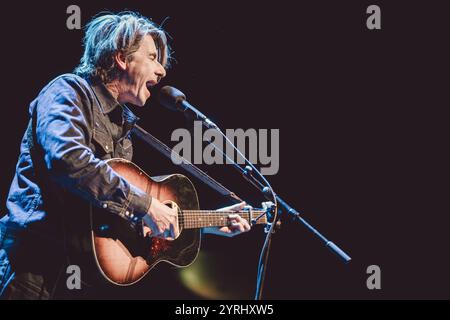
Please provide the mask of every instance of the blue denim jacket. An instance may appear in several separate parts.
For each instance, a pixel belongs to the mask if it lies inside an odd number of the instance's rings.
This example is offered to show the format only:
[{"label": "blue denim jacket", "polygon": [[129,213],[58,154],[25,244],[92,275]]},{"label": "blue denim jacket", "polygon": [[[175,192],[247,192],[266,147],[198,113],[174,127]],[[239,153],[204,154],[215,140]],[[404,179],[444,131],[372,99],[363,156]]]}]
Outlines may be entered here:
[{"label": "blue denim jacket", "polygon": [[139,189],[131,185],[111,169],[104,160],[117,157],[131,160],[132,150],[130,131],[138,119],[126,106],[120,106],[102,83],[98,81],[84,79],[73,74],[64,74],[51,81],[30,105],[29,114],[32,120],[31,132],[26,131],[21,142],[18,162],[7,200],[7,214],[0,219],[0,294],[13,276],[15,269],[27,270],[44,260],[45,254],[50,252],[63,241],[61,225],[61,210],[76,212],[77,202],[89,203],[107,210],[126,219],[133,215],[134,222],[147,213],[151,203],[151,197]]}]

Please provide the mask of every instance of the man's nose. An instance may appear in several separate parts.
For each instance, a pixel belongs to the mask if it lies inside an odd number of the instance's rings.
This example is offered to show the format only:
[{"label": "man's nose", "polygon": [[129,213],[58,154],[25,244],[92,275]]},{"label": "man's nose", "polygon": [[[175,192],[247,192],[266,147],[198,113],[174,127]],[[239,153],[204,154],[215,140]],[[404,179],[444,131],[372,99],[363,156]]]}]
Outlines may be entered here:
[{"label": "man's nose", "polygon": [[166,71],[164,67],[160,64],[159,65],[155,73],[156,73],[158,80],[158,82],[163,78],[166,76]]}]

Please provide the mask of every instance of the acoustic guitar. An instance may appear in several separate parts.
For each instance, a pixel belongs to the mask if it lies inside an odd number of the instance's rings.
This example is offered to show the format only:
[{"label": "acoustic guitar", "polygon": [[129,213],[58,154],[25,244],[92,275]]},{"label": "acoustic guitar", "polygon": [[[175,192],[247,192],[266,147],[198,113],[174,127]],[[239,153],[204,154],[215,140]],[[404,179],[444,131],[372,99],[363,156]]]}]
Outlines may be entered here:
[{"label": "acoustic guitar", "polygon": [[[165,204],[178,210],[178,225],[181,235],[174,240],[167,240],[151,235],[151,230],[141,222],[137,223],[130,222],[103,209],[90,207],[89,213],[84,221],[78,216],[75,222],[73,218],[66,221],[67,247],[69,252],[70,262],[82,266],[83,278],[87,282],[101,280],[117,285],[124,286],[135,284],[160,262],[164,262],[179,267],[185,267],[193,263],[200,249],[201,237],[201,228],[208,227],[221,227],[229,224],[228,214],[237,213],[251,224],[267,224],[267,209],[261,210],[249,210],[237,212],[221,212],[209,210],[200,210],[197,193],[191,181],[185,175],[177,174],[155,177],[151,177],[132,162],[122,159],[111,159],[106,162],[113,170],[129,182]],[[85,274],[89,274],[88,281]]]}]

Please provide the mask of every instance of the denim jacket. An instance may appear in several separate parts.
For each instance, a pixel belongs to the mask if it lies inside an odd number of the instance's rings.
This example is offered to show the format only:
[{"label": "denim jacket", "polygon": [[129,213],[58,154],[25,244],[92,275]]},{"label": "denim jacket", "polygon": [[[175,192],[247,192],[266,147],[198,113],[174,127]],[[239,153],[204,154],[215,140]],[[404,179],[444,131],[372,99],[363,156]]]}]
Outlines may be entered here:
[{"label": "denim jacket", "polygon": [[28,255],[35,256],[31,261],[40,259],[40,253],[35,251],[40,240],[57,243],[61,240],[61,210],[75,211],[77,201],[89,203],[107,210],[126,219],[137,221],[148,212],[151,202],[151,197],[125,180],[117,174],[106,164],[105,159],[118,157],[131,160],[132,156],[132,143],[130,139],[130,131],[138,119],[127,107],[119,104],[100,81],[87,80],[73,74],[64,74],[51,81],[30,105],[29,114],[32,121],[32,131],[26,131],[21,142],[19,157],[6,204],[7,210],[6,215],[0,219],[0,295],[15,270],[11,268],[12,252],[28,251]]}]

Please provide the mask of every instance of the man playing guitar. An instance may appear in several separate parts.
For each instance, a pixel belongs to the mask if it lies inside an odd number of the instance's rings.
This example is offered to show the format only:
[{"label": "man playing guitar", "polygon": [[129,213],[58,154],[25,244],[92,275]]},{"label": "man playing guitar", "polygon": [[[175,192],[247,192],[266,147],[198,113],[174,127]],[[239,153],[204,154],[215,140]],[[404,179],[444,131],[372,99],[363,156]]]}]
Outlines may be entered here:
[{"label": "man playing guitar", "polygon": [[[108,160],[120,158],[129,161],[132,157],[132,145],[129,132],[138,120],[125,104],[142,107],[151,96],[149,89],[165,77],[170,54],[164,31],[148,19],[137,14],[128,12],[97,16],[88,24],[84,40],[84,53],[74,74],[64,74],[51,81],[29,106],[30,122],[21,142],[20,153],[7,201],[7,213],[0,221],[0,297],[7,299],[37,299],[70,298],[71,291],[65,290],[65,278],[61,276],[68,264],[66,253],[67,236],[62,227],[70,219],[76,221],[68,225],[77,230],[77,220],[86,204],[104,210],[107,216],[134,225],[142,225],[152,237],[163,239],[177,239],[180,235],[178,219],[180,211],[174,206],[169,206],[138,187],[119,174],[108,164]],[[237,214],[230,213],[244,208],[245,202],[227,208],[227,223],[220,226],[205,227],[203,231],[231,237],[251,229],[248,221]]]}]

